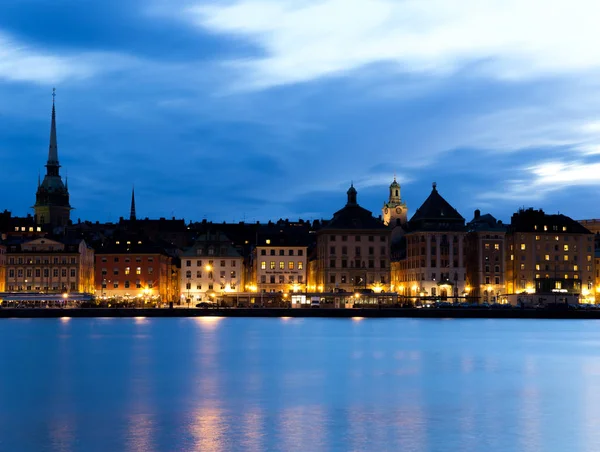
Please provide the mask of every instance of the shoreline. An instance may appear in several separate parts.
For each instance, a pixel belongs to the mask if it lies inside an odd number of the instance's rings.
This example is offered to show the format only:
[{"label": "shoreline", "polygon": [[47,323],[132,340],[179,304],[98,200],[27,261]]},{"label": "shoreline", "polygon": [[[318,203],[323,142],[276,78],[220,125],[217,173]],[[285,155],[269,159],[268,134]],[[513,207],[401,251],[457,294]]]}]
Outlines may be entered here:
[{"label": "shoreline", "polygon": [[413,308],[385,309],[328,309],[324,308],[312,309],[266,308],[255,309],[241,308],[212,308],[208,309],[190,308],[139,308],[69,308],[65,309],[53,308],[0,308],[0,318],[101,318],[129,318],[140,317],[163,318],[198,317],[268,317],[272,318],[283,317],[306,318],[456,318],[493,319],[600,319],[600,311],[581,310],[545,309],[469,309],[465,308],[447,309],[417,309]]}]

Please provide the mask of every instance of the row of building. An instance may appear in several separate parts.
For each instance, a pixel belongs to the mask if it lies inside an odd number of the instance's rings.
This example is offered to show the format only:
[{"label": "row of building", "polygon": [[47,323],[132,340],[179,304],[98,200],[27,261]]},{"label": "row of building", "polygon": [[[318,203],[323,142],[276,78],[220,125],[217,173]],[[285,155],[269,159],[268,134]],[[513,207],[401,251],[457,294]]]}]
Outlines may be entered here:
[{"label": "row of building", "polygon": [[346,204],[329,219],[310,222],[281,220],[267,223],[187,223],[181,219],[137,219],[133,191],[129,218],[115,223],[71,222],[68,186],[60,176],[56,134],[56,115],[53,101],[49,152],[45,177],[38,184],[33,216],[16,218],[9,212],[0,213],[0,293],[18,294],[85,293],[101,298],[137,299],[182,302],[215,301],[231,295],[272,293],[283,298],[296,293],[395,293],[405,299],[473,299],[490,302],[512,300],[516,297],[540,301],[561,298],[593,302],[600,287],[600,264],[596,258],[596,235],[600,230],[600,220],[575,221],[564,215],[548,215],[541,210],[520,209],[507,224],[477,210],[469,222],[442,197],[434,183],[430,194],[409,219],[407,204],[401,199],[401,187],[394,178],[379,217],[359,205],[354,185],[347,190]]}]

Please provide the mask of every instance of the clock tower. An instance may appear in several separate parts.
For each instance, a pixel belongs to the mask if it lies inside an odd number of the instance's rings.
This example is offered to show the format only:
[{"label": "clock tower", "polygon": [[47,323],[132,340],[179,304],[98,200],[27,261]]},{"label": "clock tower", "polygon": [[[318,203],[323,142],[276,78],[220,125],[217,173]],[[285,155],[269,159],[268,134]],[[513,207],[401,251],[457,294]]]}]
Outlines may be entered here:
[{"label": "clock tower", "polygon": [[389,188],[389,197],[388,202],[384,203],[382,210],[384,223],[389,226],[395,227],[396,226],[403,226],[407,221],[407,205],[401,200],[401,196],[400,194],[401,188],[394,175],[394,179]]}]

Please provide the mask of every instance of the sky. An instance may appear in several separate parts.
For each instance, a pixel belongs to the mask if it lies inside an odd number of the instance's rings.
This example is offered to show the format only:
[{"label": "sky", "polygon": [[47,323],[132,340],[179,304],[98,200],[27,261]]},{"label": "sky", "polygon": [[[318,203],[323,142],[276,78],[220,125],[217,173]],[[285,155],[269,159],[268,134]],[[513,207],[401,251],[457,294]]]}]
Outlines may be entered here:
[{"label": "sky", "polygon": [[2,0],[0,6],[0,207],[20,216],[33,212],[38,173],[44,174],[48,149],[52,87],[56,87],[58,149],[62,176],[68,175],[73,220],[112,221],[129,214],[131,190],[135,185],[137,217],[175,217],[193,221],[230,222],[329,218],[346,203],[346,192],[352,181],[358,192],[358,203],[379,215],[395,173],[411,216],[428,196],[435,181],[439,192],[469,221],[477,208],[507,222],[518,208],[532,207],[577,218],[600,218],[600,31],[597,26],[600,4],[595,0],[192,0]]}]

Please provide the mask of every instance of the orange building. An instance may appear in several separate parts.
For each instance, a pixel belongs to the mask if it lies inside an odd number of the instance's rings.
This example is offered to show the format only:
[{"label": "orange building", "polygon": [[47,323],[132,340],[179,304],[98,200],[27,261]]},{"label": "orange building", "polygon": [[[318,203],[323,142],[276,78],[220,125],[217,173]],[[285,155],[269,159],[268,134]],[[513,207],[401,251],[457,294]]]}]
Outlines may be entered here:
[{"label": "orange building", "polygon": [[96,264],[95,268],[96,280],[96,296],[103,298],[134,299],[157,302],[166,302],[173,301],[175,297],[173,293],[171,257],[167,255],[161,247],[147,240],[132,237],[126,238],[119,238],[99,247],[96,253]]},{"label": "orange building", "polygon": [[0,292],[4,292],[5,291],[6,269],[6,247],[2,245],[0,245]]}]

